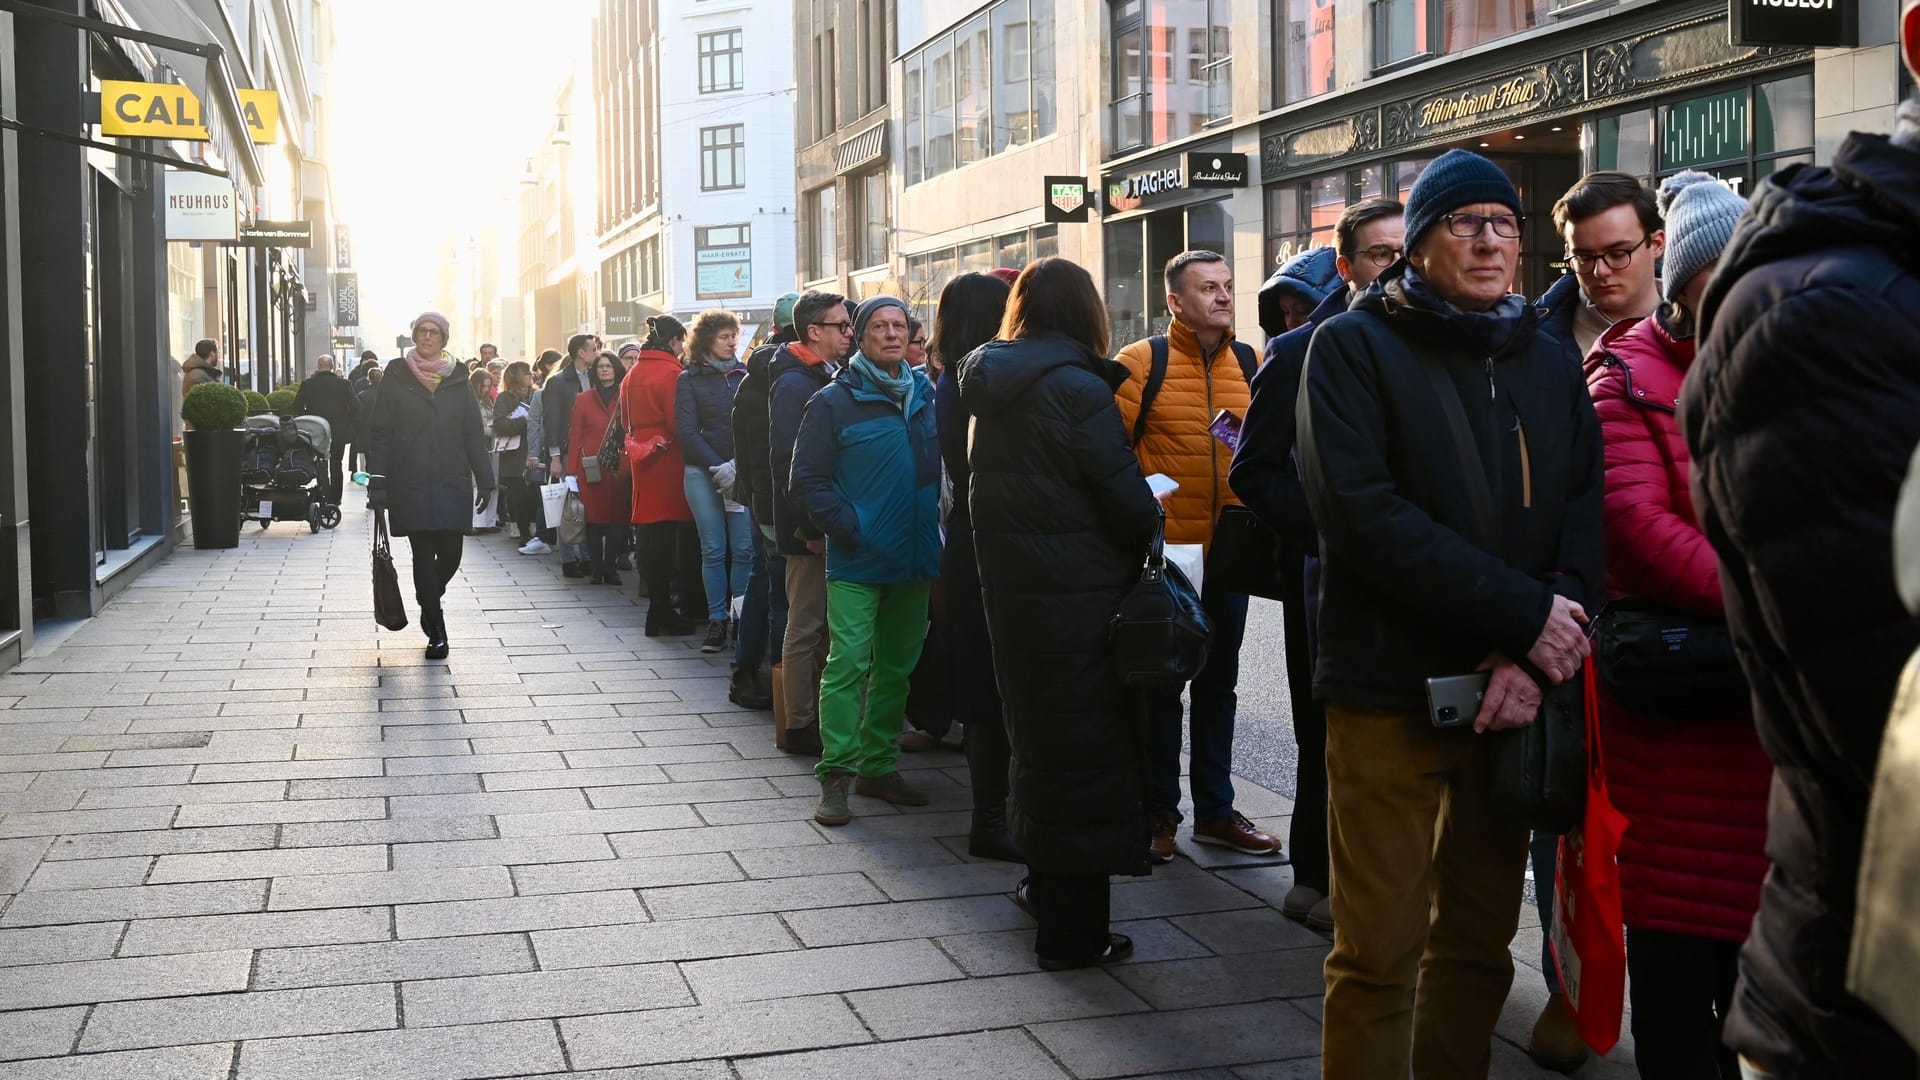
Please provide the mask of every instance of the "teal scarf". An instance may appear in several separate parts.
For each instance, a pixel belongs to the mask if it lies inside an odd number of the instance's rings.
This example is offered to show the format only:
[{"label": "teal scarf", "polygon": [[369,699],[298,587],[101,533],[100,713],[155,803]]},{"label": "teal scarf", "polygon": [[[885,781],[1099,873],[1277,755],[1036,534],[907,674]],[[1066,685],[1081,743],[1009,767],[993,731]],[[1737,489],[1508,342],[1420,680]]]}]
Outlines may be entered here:
[{"label": "teal scarf", "polygon": [[914,388],[913,370],[903,363],[896,376],[890,377],[877,365],[861,354],[856,353],[849,365],[889,397],[904,415],[911,410]]}]

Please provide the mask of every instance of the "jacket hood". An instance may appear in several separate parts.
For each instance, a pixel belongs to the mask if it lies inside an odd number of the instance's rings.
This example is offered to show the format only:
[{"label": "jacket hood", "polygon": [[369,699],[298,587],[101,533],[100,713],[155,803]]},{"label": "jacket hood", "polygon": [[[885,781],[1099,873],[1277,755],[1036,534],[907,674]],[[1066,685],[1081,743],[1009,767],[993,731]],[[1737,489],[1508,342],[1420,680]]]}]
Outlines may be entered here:
[{"label": "jacket hood", "polygon": [[1262,328],[1284,327],[1285,321],[1280,304],[1282,295],[1298,296],[1318,308],[1328,295],[1344,285],[1338,273],[1336,253],[1332,247],[1320,247],[1293,257],[1286,262],[1262,285],[1258,295],[1258,317]]},{"label": "jacket hood", "polygon": [[1828,168],[1797,165],[1768,178],[1760,186],[1724,252],[1703,301],[1698,338],[1705,339],[1722,298],[1750,269],[1816,250],[1862,245],[1898,252],[1920,247],[1920,155],[1894,146],[1885,135],[1853,134],[1840,147]]},{"label": "jacket hood", "polygon": [[183,366],[183,371],[201,370],[220,371],[220,367],[208,359],[193,354]]},{"label": "jacket hood", "polygon": [[1008,409],[1045,375],[1058,368],[1079,367],[1091,372],[1115,388],[1128,377],[1123,365],[1096,355],[1082,343],[1061,335],[1050,334],[1012,341],[998,340],[987,342],[963,359],[957,368],[961,401],[971,415],[989,416]]},{"label": "jacket hood", "polygon": [[778,380],[788,372],[797,370],[804,371],[823,385],[830,380],[825,365],[812,365],[782,345],[774,355],[769,366],[769,382]]}]

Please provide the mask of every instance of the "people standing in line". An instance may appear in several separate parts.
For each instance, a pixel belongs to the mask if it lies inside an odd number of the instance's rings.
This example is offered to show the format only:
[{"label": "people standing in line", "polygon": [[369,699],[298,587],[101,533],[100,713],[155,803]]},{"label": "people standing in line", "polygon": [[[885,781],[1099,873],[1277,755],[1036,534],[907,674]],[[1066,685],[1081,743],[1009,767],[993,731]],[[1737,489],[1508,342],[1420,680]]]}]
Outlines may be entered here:
[{"label": "people standing in line", "polygon": [[[1315,694],[1326,703],[1334,946],[1327,960],[1321,1069],[1332,1080],[1417,1076],[1484,1076],[1490,1067],[1492,1030],[1510,989],[1527,850],[1526,824],[1497,818],[1487,803],[1487,751],[1481,733],[1533,724],[1544,688],[1576,676],[1586,652],[1586,610],[1597,610],[1603,584],[1600,431],[1583,378],[1560,341],[1541,331],[1539,310],[1508,290],[1521,249],[1522,201],[1504,171],[1483,157],[1455,149],[1434,160],[1413,185],[1404,215],[1408,256],[1385,271],[1348,311],[1324,321],[1312,337],[1298,409],[1298,460],[1322,552]],[[1483,705],[1470,726],[1436,728],[1426,713],[1426,679],[1489,670]]]},{"label": "people standing in line", "polygon": [[930,582],[937,576],[941,546],[938,513],[940,469],[931,387],[923,375],[907,367],[908,311],[898,298],[877,295],[860,304],[852,335],[857,349],[831,383],[806,404],[794,447],[790,481],[792,494],[814,526],[824,535],[829,651],[819,690],[819,732],[824,751],[815,772],[823,790],[814,820],[829,827],[849,822],[849,791],[906,806],[926,806],[929,798],[906,781],[896,768],[909,679],[924,642]]},{"label": "people standing in line", "polygon": [[530,439],[530,424],[534,410],[531,366],[524,361],[513,361],[504,368],[503,387],[494,402],[494,420],[492,431],[496,441],[503,517],[514,525],[516,541],[523,545],[533,540],[537,520],[532,506],[539,494],[527,481],[528,450],[535,445]]},{"label": "people standing in line", "polygon": [[[1699,353],[1681,392],[1680,418],[1692,456],[1694,508],[1717,554],[1728,622],[1752,691],[1756,728],[1774,766],[1766,847],[1772,862],[1747,942],[1724,1036],[1753,1080],[1825,1080],[1916,1075],[1914,1047],[1847,987],[1864,831],[1887,720],[1901,669],[1920,642],[1920,624],[1903,605],[1896,586],[1892,537],[1898,493],[1920,437],[1920,271],[1920,94],[1899,105],[1892,136],[1851,133],[1824,167],[1794,165],[1761,181],[1700,303]],[[1920,2],[1906,0],[1898,24],[1905,63],[1920,74]]]},{"label": "people standing in line", "polygon": [[[1164,345],[1166,359],[1153,398],[1142,409],[1146,388],[1154,375],[1156,343],[1152,338],[1130,343],[1116,358],[1130,373],[1115,396],[1144,474],[1166,474],[1181,485],[1165,501],[1167,543],[1210,545],[1221,510],[1238,502],[1227,481],[1232,452],[1209,432],[1216,413],[1224,408],[1244,418],[1250,398],[1247,372],[1254,366],[1250,347],[1235,341],[1231,267],[1223,256],[1209,251],[1187,251],[1172,258],[1164,272],[1171,321]],[[1235,810],[1231,773],[1239,659],[1249,598],[1203,580],[1202,601],[1215,627],[1206,663],[1192,683],[1190,786],[1194,805],[1193,837],[1197,842],[1228,847],[1247,854],[1280,855],[1283,844]],[[1172,861],[1179,822],[1183,705],[1179,687],[1148,695],[1149,801],[1155,818],[1151,855],[1160,864]]]},{"label": "people standing in line", "polygon": [[460,566],[464,535],[471,533],[474,514],[487,508],[494,483],[487,436],[468,384],[468,371],[444,352],[450,325],[442,314],[426,311],[412,322],[413,349],[387,367],[370,421],[368,455],[370,508],[390,511],[391,534],[410,540],[420,627],[428,638],[427,659],[443,659],[449,652],[448,630],[442,603],[446,588]]},{"label": "people standing in line", "polygon": [[678,377],[675,402],[676,438],[684,455],[686,499],[694,517],[700,544],[702,577],[707,600],[706,633],[701,653],[715,654],[727,647],[733,598],[746,593],[753,560],[754,532],[748,510],[731,497],[738,477],[732,422],[732,401],[746,370],[737,357],[739,322],[730,312],[709,309],[696,318],[687,367]]},{"label": "people standing in line", "polygon": [[[591,370],[599,355],[593,334],[574,334],[568,341],[566,363],[554,371],[543,386],[542,429],[546,443],[549,483],[566,476],[565,464],[570,458],[571,413],[577,396],[592,387]],[[590,574],[586,546],[561,544],[563,577],[584,578]]]},{"label": "people standing in line", "polygon": [[1281,541],[1291,560],[1285,568],[1289,600],[1282,608],[1290,712],[1298,749],[1295,808],[1288,839],[1295,883],[1281,901],[1282,914],[1325,932],[1333,929],[1328,845],[1325,706],[1313,692],[1313,631],[1319,573],[1318,538],[1297,466],[1296,402],[1309,347],[1316,328],[1347,309],[1386,269],[1404,257],[1404,209],[1398,201],[1372,198],[1346,207],[1335,224],[1335,268],[1342,285],[1327,296],[1303,324],[1268,341],[1265,359],[1252,384],[1252,396],[1228,478],[1237,496]]},{"label": "people standing in line", "polygon": [[193,356],[183,365],[182,372],[181,394],[183,399],[194,388],[205,383],[224,381],[226,376],[221,366],[221,357],[219,343],[212,339],[200,339],[194,346]]},{"label": "people standing in line", "polygon": [[533,388],[529,399],[527,445],[527,483],[530,489],[532,512],[532,537],[517,550],[521,555],[542,555],[550,553],[557,538],[554,532],[555,523],[546,522],[544,502],[539,489],[546,485],[559,481],[559,477],[548,476],[545,450],[548,445],[544,428],[544,385],[551,368],[563,357],[555,350],[545,350],[533,366]]},{"label": "people standing in line", "polygon": [[1339,268],[1339,253],[1332,247],[1318,247],[1299,254],[1286,261],[1261,287],[1258,294],[1258,320],[1262,330],[1271,340],[1306,325],[1330,294],[1339,292],[1343,281]]},{"label": "people standing in line", "polygon": [[[493,399],[496,389],[494,375],[483,366],[470,370],[469,383],[481,416],[483,429],[488,435],[489,455],[493,462],[493,472],[498,475],[498,455],[493,450],[494,440],[492,435],[494,418]],[[499,505],[497,490],[492,490],[490,503],[486,511],[476,511],[473,524],[476,533],[491,533],[497,530]]]},{"label": "people standing in line", "polygon": [[377,401],[378,387],[385,373],[384,368],[377,366],[368,371],[363,379],[356,381],[356,406],[352,447],[348,462],[348,473],[366,467],[367,448],[370,442],[370,426],[373,409]]},{"label": "people standing in line", "polygon": [[937,383],[939,374],[936,357],[935,366],[929,367],[929,338],[927,329],[918,317],[909,315],[907,361],[908,366],[922,372],[930,383]]},{"label": "people standing in line", "polygon": [[533,368],[534,379],[536,387],[543,387],[553,370],[561,364],[565,357],[560,351],[553,349],[545,349],[536,359]]},{"label": "people standing in line", "polygon": [[[767,680],[780,680],[783,674],[780,651],[787,621],[784,559],[774,536],[773,483],[768,443],[771,365],[784,346],[797,340],[793,315],[801,294],[791,292],[779,297],[774,306],[773,333],[768,343],[753,351],[745,363],[746,371],[733,397],[731,417],[735,445],[738,497],[747,505],[755,525],[755,556],[743,605],[728,700],[745,709],[767,709],[775,706],[774,688]],[[776,745],[784,743],[784,710],[776,710]],[[770,665],[768,679],[761,678],[761,665]]]},{"label": "people standing in line", "polygon": [[783,749],[793,754],[820,755],[822,747],[819,729],[819,686],[828,651],[828,615],[825,535],[809,521],[792,489],[791,471],[799,428],[809,400],[832,381],[852,345],[851,328],[842,296],[830,293],[808,293],[795,304],[795,328],[802,339],[785,346],[770,364],[769,452],[773,489],[773,517],[777,544],[784,559],[788,619],[782,644],[783,696],[787,713],[785,731],[775,737]]},{"label": "people standing in line", "polygon": [[[954,717],[964,725],[963,744],[971,780],[973,810],[968,839],[969,855],[1020,862],[1007,830],[1010,752],[976,553],[970,503],[969,418],[961,400],[958,368],[974,351],[1000,335],[1011,290],[1003,277],[970,272],[955,277],[943,288],[936,311],[933,339],[935,352],[948,360],[946,375],[936,387],[936,420],[942,456],[953,492],[940,568],[946,596],[945,677],[943,688]],[[1064,280],[1063,271],[1051,270],[1041,277],[1057,291]],[[1072,354],[1062,343],[1058,351]]]},{"label": "people standing in line", "polygon": [[[1748,933],[1767,866],[1765,813],[1772,771],[1745,708],[1719,714],[1637,715],[1618,702],[1603,680],[1598,687],[1599,714],[1612,801],[1628,822],[1618,855],[1625,918],[1635,1060],[1641,1077],[1740,1080],[1736,1059],[1721,1043],[1722,1020],[1734,994],[1739,946]],[[1643,597],[1700,618],[1725,618],[1717,559],[1697,520],[1689,490],[1689,458],[1674,408],[1694,353],[1699,301],[1746,202],[1708,174],[1688,170],[1667,179],[1660,190],[1660,208],[1666,223],[1664,306],[1644,320],[1620,321],[1604,333],[1586,359],[1587,382],[1601,425],[1604,449],[1607,598]]]},{"label": "people standing in line", "polygon": [[[1160,513],[1114,401],[1114,390],[1130,376],[1126,367],[1106,359],[1108,314],[1086,270],[1061,258],[1045,258],[1031,263],[1014,284],[1000,336],[957,361],[958,394],[973,427],[967,452],[970,520],[986,621],[991,630],[991,674],[1004,696],[1004,734],[1011,746],[1011,840],[1029,870],[1015,897],[1039,922],[1034,952],[1048,971],[1122,962],[1133,954],[1130,938],[1110,932],[1109,876],[1150,874],[1147,722],[1142,702],[1120,682],[1109,643],[1109,619],[1138,579]],[[969,745],[977,729],[967,716]]]},{"label": "people standing in line", "polygon": [[365,387],[369,381],[371,372],[385,369],[376,353],[368,348],[361,353],[356,364],[347,377],[351,387],[357,396]]},{"label": "people standing in line", "polygon": [[695,632],[696,624],[674,609],[671,584],[681,525],[693,519],[687,502],[683,451],[677,439],[675,401],[681,366],[672,348],[685,329],[669,315],[649,318],[649,335],[645,346],[624,345],[622,355],[632,357],[631,367],[619,387],[620,414],[629,449],[623,463],[631,477],[631,521],[637,528],[640,548],[636,562],[647,592],[646,637],[684,636]]},{"label": "people standing in line", "polygon": [[478,346],[478,358],[483,366],[491,367],[493,363],[500,359],[497,347],[491,343],[483,343]]},{"label": "people standing in line", "polygon": [[334,371],[335,358],[329,353],[315,358],[315,371],[301,383],[292,406],[294,415],[317,415],[328,422],[330,437],[326,491],[330,500],[337,504],[343,496],[345,479],[344,468],[347,448],[351,440],[358,402],[348,382]]},{"label": "people standing in line", "polygon": [[572,412],[567,475],[575,477],[584,512],[592,584],[623,585],[614,563],[624,544],[629,514],[629,480],[621,470],[605,470],[597,457],[608,430],[618,414],[622,381],[627,369],[613,353],[601,353],[592,368],[593,388],[576,397]]}]

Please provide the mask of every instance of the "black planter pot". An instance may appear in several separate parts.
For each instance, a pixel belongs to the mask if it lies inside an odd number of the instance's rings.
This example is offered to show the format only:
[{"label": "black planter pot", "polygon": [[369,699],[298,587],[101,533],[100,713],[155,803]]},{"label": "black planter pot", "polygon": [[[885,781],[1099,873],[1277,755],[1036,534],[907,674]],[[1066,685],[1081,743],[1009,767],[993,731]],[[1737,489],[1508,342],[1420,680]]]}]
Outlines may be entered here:
[{"label": "black planter pot", "polygon": [[238,428],[222,430],[187,430],[183,434],[187,473],[189,509],[194,546],[200,549],[230,549],[238,546],[242,489],[240,471],[245,434]]}]

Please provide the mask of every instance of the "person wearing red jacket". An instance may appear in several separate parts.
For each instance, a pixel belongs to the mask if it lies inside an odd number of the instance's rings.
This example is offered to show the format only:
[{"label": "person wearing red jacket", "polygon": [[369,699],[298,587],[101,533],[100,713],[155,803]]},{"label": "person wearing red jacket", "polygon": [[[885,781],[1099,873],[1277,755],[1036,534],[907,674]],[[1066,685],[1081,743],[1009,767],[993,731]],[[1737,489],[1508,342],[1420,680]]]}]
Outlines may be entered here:
[{"label": "person wearing red jacket", "polygon": [[632,482],[631,522],[640,527],[637,564],[648,596],[645,636],[688,636],[696,627],[672,608],[671,582],[679,545],[680,525],[694,520],[686,499],[683,452],[676,438],[675,398],[681,366],[673,344],[686,335],[683,327],[671,315],[649,319],[649,338],[644,348],[623,347],[622,354],[633,356],[631,368],[621,384],[620,415],[626,431],[626,466]]},{"label": "person wearing red jacket", "polygon": [[[1746,939],[1769,863],[1764,850],[1771,766],[1746,711],[1720,716],[1638,717],[1599,684],[1600,721],[1610,794],[1629,823],[1619,852],[1637,1068],[1642,1078],[1739,1078],[1737,1060],[1721,1043],[1721,1025],[1734,993],[1739,948]],[[1586,360],[1589,389],[1602,426],[1605,472],[1604,519],[1608,599],[1643,596],[1703,618],[1725,618],[1718,559],[1696,516],[1689,488],[1690,455],[1676,416],[1682,384],[1696,353],[1693,332],[1699,299],[1746,203],[1711,176],[1689,170],[1668,179],[1659,191],[1667,237],[1663,307],[1643,320],[1617,322],[1603,334]]]}]

